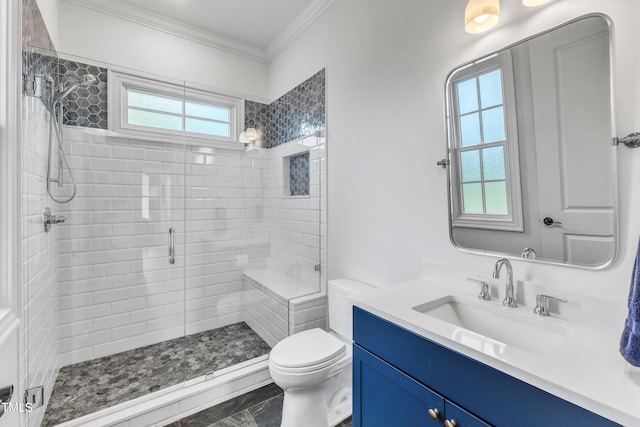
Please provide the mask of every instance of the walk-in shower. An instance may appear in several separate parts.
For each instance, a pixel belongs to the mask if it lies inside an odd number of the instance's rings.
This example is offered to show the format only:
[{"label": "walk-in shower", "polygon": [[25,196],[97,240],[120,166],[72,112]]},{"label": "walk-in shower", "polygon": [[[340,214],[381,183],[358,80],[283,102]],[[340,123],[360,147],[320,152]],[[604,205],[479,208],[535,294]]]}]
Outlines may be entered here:
[{"label": "walk-in shower", "polygon": [[[249,150],[235,140],[215,147],[181,133],[174,138],[122,136],[109,130],[113,85],[116,71],[161,82],[172,91],[171,101],[184,106],[198,85],[115,66],[93,65],[94,61],[58,59],[55,52],[26,56],[26,68],[32,59],[39,74],[50,73],[61,83],[49,99],[24,98],[23,161],[23,252],[26,256],[23,283],[26,326],[25,346],[26,390],[43,390],[44,405],[28,415],[30,426],[75,425],[90,422],[102,425],[139,417],[161,423],[270,382],[266,361],[271,346],[293,332],[325,325],[326,298],[324,285],[325,191],[324,70],[270,105],[243,99],[236,130],[255,126],[263,132],[266,148]],[[42,232],[42,209],[47,206],[68,219]],[[182,402],[171,407],[176,413],[167,415],[167,402]],[[64,183],[62,197],[52,190]]]}]

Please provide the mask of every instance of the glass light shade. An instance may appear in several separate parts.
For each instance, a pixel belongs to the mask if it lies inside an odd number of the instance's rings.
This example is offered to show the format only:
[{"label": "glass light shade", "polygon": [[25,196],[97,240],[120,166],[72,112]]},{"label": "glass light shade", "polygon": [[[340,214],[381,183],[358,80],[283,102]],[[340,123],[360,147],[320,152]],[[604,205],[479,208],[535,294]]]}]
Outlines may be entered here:
[{"label": "glass light shade", "polygon": [[248,143],[249,141],[247,139],[246,134],[243,130],[239,135],[238,140],[241,143]]},{"label": "glass light shade", "polygon": [[[465,30],[467,33],[474,34],[486,31],[494,27],[499,22],[500,4],[499,0],[469,0],[465,9]],[[533,0],[522,0],[525,1],[535,1]],[[537,0],[541,2],[545,0]]]},{"label": "glass light shade", "polygon": [[246,139],[251,142],[257,140],[258,137],[257,132],[255,128],[247,128],[245,131]]},{"label": "glass light shade", "polygon": [[529,7],[533,7],[541,5],[546,3],[550,1],[551,0],[522,0],[523,5]]}]

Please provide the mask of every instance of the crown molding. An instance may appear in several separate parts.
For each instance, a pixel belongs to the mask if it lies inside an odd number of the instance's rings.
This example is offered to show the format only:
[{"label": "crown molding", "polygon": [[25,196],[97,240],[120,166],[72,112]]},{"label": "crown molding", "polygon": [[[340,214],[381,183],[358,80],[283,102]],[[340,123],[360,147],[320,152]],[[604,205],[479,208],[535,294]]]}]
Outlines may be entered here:
[{"label": "crown molding", "polygon": [[266,49],[265,55],[268,63],[272,62],[279,55],[305,31],[312,23],[328,9],[335,0],[314,0],[308,7],[289,24],[285,28]]},{"label": "crown molding", "polygon": [[136,6],[124,3],[119,0],[111,0],[107,2],[100,0],[64,0],[65,2],[86,8],[169,34],[212,47],[230,53],[238,55],[261,62],[266,62],[266,58],[263,50],[255,47],[203,29]]},{"label": "crown molding", "polygon": [[230,53],[242,56],[263,63],[269,63],[285,50],[288,46],[336,0],[315,0],[293,21],[286,27],[265,50],[203,29],[133,5],[127,4],[119,0],[111,0],[107,2],[103,0],[63,0],[67,3],[86,8],[175,36],[199,43]]}]

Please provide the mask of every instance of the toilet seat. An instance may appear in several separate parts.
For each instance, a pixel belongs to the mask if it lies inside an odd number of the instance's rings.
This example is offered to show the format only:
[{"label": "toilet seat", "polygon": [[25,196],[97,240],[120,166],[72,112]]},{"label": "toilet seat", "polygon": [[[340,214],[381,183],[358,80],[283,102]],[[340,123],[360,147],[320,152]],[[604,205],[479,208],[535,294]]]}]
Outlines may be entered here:
[{"label": "toilet seat", "polygon": [[269,357],[270,365],[274,368],[283,373],[303,373],[315,371],[331,365],[344,358],[347,353],[346,344],[322,329],[317,328],[298,333],[286,338],[274,346]]}]

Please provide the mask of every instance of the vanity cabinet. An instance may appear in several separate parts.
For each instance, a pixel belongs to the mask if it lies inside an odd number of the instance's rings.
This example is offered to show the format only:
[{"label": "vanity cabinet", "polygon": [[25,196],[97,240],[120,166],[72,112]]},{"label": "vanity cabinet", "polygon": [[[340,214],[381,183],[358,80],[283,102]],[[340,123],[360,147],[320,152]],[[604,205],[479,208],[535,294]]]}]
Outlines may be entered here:
[{"label": "vanity cabinet", "polygon": [[[353,330],[354,343],[353,358],[353,423],[354,427],[399,426],[407,427],[420,426],[448,426],[462,427],[507,426],[534,427],[553,425],[583,427],[614,426],[618,424],[486,365],[429,340],[357,307],[354,307]],[[431,418],[437,409],[436,420]]]}]

